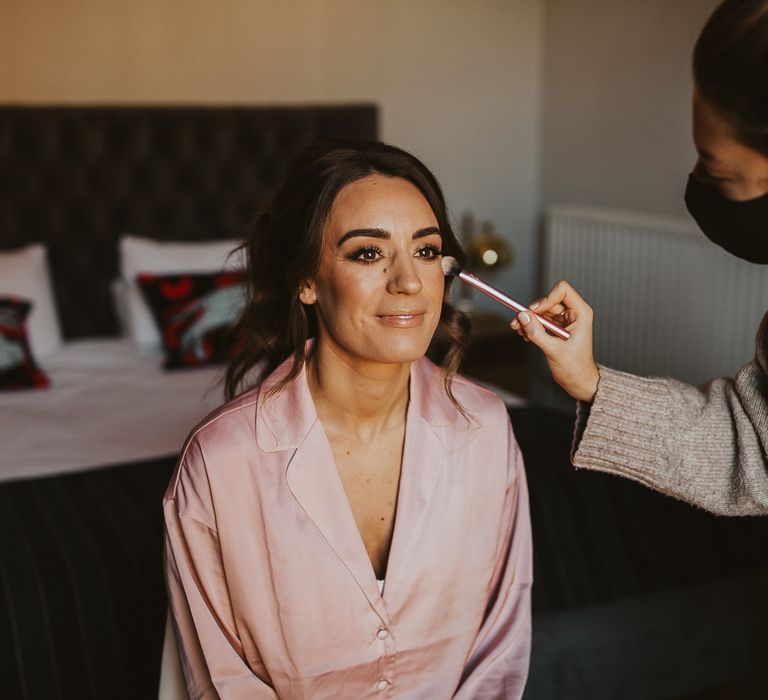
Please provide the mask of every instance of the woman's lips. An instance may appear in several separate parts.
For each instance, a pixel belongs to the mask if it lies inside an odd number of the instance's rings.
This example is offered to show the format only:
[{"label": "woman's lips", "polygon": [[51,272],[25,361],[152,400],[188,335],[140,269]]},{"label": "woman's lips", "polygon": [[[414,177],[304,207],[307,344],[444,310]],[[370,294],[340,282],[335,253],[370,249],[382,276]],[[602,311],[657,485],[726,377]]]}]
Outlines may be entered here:
[{"label": "woman's lips", "polygon": [[419,326],[423,323],[425,312],[403,312],[399,313],[378,315],[384,324],[398,328],[407,328]]}]

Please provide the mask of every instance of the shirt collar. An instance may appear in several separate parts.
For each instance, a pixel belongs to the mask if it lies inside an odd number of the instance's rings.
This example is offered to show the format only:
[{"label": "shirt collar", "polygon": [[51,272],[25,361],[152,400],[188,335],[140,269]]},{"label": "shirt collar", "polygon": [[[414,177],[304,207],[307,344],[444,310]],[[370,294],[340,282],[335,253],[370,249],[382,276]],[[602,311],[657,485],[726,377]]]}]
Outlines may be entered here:
[{"label": "shirt collar", "polygon": [[[290,370],[294,359],[292,355],[280,365],[265,379],[260,388],[257,402],[256,437],[259,447],[266,452],[297,448],[318,420],[317,411],[308,386],[305,364],[297,377],[276,394],[269,395],[269,389],[286,376]],[[444,371],[423,356],[410,365],[410,409],[426,424],[432,426],[449,426],[459,422],[468,422],[445,392]]]}]

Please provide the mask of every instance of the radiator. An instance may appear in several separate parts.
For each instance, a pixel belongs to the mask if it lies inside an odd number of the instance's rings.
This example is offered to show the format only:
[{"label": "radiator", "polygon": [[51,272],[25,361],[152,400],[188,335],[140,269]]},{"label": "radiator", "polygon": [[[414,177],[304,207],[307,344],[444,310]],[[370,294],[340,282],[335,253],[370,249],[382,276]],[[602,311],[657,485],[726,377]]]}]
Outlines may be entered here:
[{"label": "radiator", "polygon": [[545,216],[542,257],[542,294],[561,278],[569,281],[594,309],[594,351],[598,363],[639,374],[669,376],[697,384],[717,376],[732,375],[754,355],[756,329],[768,306],[768,267],[742,262],[708,241],[690,220],[581,207],[552,207]]}]

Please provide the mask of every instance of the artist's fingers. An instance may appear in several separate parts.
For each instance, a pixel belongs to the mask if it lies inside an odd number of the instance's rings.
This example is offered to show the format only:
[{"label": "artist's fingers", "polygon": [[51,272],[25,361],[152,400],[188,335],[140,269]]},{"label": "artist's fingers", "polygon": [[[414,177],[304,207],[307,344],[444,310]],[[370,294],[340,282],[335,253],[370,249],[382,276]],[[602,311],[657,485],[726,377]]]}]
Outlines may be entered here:
[{"label": "artist's fingers", "polygon": [[[544,315],[547,320],[551,321],[560,326],[565,327],[569,324],[571,320],[568,316],[567,312],[563,311],[556,313],[548,313]],[[522,337],[526,337],[521,325],[519,317],[519,313],[511,323],[510,321],[510,327]],[[537,314],[532,314],[533,316],[537,316]]]},{"label": "artist's fingers", "polygon": [[554,318],[564,316],[568,310],[563,304],[558,303],[553,306],[545,313],[541,311],[537,308],[533,310],[537,313],[544,315],[549,318]]},{"label": "artist's fingers", "polygon": [[525,334],[522,329],[518,323],[517,327],[513,328],[517,335],[527,342],[528,342],[528,340]]},{"label": "artist's fingers", "polygon": [[519,336],[527,340],[524,330],[520,322],[519,317],[519,313],[512,322],[511,320],[510,326]]},{"label": "artist's fingers", "polygon": [[554,379],[574,398],[591,401],[595,393],[599,376],[599,372],[592,353],[592,309],[585,304],[578,318],[567,326],[571,337],[566,341],[549,335],[533,313],[521,312],[518,316],[521,330],[529,340],[538,346],[544,354]]},{"label": "artist's fingers", "polygon": [[561,302],[553,302],[545,296],[538,299],[532,302],[527,307],[534,310],[538,313],[555,314],[562,313],[566,308]]},{"label": "artist's fingers", "polygon": [[[567,309],[564,305],[557,303],[544,313],[539,307],[541,304],[541,299],[531,303],[528,308],[532,309],[535,307],[537,314],[542,315],[551,320],[558,323],[567,320]],[[517,317],[511,322],[513,328],[516,329],[520,326]]]},{"label": "artist's fingers", "polygon": [[591,313],[591,308],[569,283],[563,280],[555,284],[545,297],[533,303],[529,307],[537,313],[548,314],[558,314],[570,312],[571,320],[573,320],[583,313]]},{"label": "artist's fingers", "polygon": [[543,326],[533,313],[524,311],[519,313],[515,320],[518,324],[520,334],[527,340],[529,340],[539,347],[547,354],[552,351],[557,349],[553,343],[564,342],[549,335],[546,331]]}]

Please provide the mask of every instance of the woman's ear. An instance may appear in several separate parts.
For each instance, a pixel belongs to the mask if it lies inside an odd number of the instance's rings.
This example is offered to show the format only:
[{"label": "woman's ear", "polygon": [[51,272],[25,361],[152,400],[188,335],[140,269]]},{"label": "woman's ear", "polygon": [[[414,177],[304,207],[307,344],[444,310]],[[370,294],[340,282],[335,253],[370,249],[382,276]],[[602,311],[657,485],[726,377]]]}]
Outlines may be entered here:
[{"label": "woman's ear", "polygon": [[311,281],[306,281],[301,283],[299,290],[299,298],[302,303],[307,305],[311,305],[315,303],[317,298],[314,285]]}]

